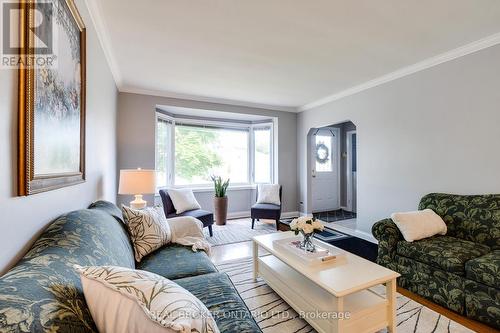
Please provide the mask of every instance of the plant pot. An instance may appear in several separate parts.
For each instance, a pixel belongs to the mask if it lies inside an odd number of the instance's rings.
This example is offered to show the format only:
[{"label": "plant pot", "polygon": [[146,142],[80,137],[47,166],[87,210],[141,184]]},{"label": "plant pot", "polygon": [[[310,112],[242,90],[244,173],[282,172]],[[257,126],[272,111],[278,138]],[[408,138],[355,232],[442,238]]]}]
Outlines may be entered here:
[{"label": "plant pot", "polygon": [[215,221],[217,225],[225,225],[227,221],[228,198],[227,196],[225,197],[214,197],[215,220]]}]

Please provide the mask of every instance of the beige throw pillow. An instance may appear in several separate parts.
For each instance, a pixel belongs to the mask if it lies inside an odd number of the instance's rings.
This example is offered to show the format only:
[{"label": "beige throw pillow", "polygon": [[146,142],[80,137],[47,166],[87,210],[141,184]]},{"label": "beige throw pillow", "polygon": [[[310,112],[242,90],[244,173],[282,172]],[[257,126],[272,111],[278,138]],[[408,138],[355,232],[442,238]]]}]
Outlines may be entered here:
[{"label": "beige throw pillow", "polygon": [[114,333],[144,332],[151,333],[179,332],[188,333],[194,332],[207,333],[219,333],[218,328],[210,312],[202,302],[188,291],[174,282],[153,273],[121,267],[111,266],[96,266],[86,267],[74,266],[80,275],[86,301],[99,332]]},{"label": "beige throw pillow", "polygon": [[445,235],[447,231],[447,227],[442,218],[431,209],[423,209],[425,210],[418,211],[394,213],[390,216],[401,232],[405,240],[409,242],[426,238],[439,234],[441,235]]},{"label": "beige throw pillow", "polygon": [[197,201],[192,190],[184,188],[186,189],[168,189],[167,191],[170,197],[174,207],[176,210],[176,214],[180,214],[184,212],[197,209],[201,209],[201,207]]},{"label": "beige throw pillow", "polygon": [[124,220],[129,232],[133,244],[135,260],[139,263],[142,258],[170,242],[171,236],[169,225],[163,215],[159,213],[157,209],[153,208],[147,208],[140,210],[133,209],[122,205],[122,209]]},{"label": "beige throw pillow", "polygon": [[280,186],[279,184],[261,184],[259,185],[258,186],[258,194],[257,203],[260,204],[269,204],[280,205],[281,203],[279,194]]}]

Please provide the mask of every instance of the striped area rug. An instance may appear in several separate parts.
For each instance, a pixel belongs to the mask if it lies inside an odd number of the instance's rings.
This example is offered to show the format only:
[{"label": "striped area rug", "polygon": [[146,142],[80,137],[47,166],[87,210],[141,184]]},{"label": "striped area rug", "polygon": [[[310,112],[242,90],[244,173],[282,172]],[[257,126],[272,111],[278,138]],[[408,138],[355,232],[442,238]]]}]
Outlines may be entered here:
[{"label": "striped area rug", "polygon": [[247,218],[241,219],[228,220],[226,225],[221,226],[213,224],[213,237],[209,237],[208,228],[204,228],[205,238],[213,246],[237,243],[251,240],[254,236],[267,234],[276,232],[276,225],[274,221],[255,221],[254,229],[251,228],[251,219]]},{"label": "striped area rug", "polygon": [[[227,273],[250,310],[258,324],[264,333],[312,333],[316,331],[310,326],[282,299],[260,277],[255,284],[252,277],[252,258],[247,258],[223,263],[217,265],[219,271]],[[452,333],[473,332],[465,327],[406,297],[397,293],[397,320],[398,332],[431,333],[451,332]],[[385,288],[382,286],[371,289],[382,295],[385,293]]]}]

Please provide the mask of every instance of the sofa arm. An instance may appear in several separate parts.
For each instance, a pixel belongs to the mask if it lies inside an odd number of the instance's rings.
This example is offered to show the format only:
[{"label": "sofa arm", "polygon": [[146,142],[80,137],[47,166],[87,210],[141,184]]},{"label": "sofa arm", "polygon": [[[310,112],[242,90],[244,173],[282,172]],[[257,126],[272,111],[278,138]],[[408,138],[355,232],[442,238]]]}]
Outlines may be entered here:
[{"label": "sofa arm", "polygon": [[396,253],[397,242],[404,239],[401,233],[395,223],[390,219],[385,219],[375,223],[372,228],[372,233],[375,238],[379,241],[378,246],[378,252],[377,263],[381,265],[386,266],[393,261],[394,256]]}]

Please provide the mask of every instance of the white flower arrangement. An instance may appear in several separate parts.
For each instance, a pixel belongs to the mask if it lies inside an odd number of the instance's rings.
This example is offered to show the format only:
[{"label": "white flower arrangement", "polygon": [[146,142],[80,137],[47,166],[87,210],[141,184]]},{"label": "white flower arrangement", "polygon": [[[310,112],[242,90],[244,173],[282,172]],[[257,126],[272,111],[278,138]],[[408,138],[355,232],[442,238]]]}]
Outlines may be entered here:
[{"label": "white flower arrangement", "polygon": [[301,232],[307,235],[316,232],[325,230],[323,224],[319,221],[312,217],[303,216],[295,219],[291,222],[290,226],[291,230],[295,232],[295,235],[298,235],[300,231]]}]

